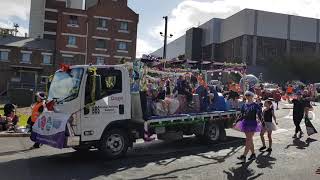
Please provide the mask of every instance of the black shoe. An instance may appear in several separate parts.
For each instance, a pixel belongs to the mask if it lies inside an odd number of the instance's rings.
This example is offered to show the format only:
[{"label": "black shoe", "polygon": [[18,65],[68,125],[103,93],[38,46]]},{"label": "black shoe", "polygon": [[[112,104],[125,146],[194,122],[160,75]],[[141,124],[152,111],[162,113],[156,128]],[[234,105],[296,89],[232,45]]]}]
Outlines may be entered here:
[{"label": "black shoe", "polygon": [[260,148],[259,151],[262,151],[266,149],[266,146],[264,146]]},{"label": "black shoe", "polygon": [[268,152],[272,152],[272,148],[268,148],[266,151]]},{"label": "black shoe", "polygon": [[297,135],[295,134],[291,137],[293,138],[297,138]]},{"label": "black shoe", "polygon": [[242,161],[242,163],[244,163],[246,162],[246,156],[242,155],[239,157],[236,158]]},{"label": "black shoe", "polygon": [[248,159],[249,161],[254,160],[256,159],[256,155],[254,154],[252,154]]},{"label": "black shoe", "polygon": [[299,135],[299,138],[302,138],[304,133],[301,131]]},{"label": "black shoe", "polygon": [[40,148],[40,144],[36,143],[33,145],[34,150],[35,149],[36,149]]}]

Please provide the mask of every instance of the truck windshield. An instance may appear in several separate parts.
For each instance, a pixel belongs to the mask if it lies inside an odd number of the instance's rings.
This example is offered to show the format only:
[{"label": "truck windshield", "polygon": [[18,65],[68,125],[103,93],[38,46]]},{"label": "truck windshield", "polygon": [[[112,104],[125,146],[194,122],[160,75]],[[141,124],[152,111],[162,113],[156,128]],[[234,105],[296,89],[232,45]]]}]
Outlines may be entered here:
[{"label": "truck windshield", "polygon": [[56,72],[50,86],[48,99],[56,99],[59,101],[63,102],[67,102],[72,100],[78,97],[79,89],[80,91],[81,80],[84,72],[83,68],[75,68],[68,72],[60,71]]}]

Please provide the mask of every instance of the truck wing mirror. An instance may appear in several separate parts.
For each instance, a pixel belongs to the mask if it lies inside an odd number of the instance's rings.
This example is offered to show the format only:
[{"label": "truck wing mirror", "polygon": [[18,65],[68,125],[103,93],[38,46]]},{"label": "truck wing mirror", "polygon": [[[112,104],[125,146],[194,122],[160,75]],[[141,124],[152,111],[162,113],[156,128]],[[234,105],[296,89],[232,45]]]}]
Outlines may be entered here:
[{"label": "truck wing mirror", "polygon": [[51,84],[53,80],[53,75],[52,75],[48,77],[48,80],[46,84],[46,94],[49,95],[49,91]]}]

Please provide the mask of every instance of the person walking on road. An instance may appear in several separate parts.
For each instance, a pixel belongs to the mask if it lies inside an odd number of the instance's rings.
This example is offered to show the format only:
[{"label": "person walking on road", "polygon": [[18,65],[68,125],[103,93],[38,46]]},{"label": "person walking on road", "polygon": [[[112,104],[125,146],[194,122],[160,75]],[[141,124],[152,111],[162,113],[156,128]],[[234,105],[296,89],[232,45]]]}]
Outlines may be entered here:
[{"label": "person walking on road", "polygon": [[310,102],[302,97],[302,93],[300,92],[297,93],[297,98],[292,100],[293,106],[293,120],[296,127],[294,136],[293,137],[293,138],[297,138],[297,134],[299,133],[299,137],[300,139],[303,135],[302,128],[301,130],[300,124],[303,118],[307,111],[308,113],[308,110],[306,109],[311,107]]},{"label": "person walking on road", "polygon": [[254,93],[248,91],[244,94],[247,100],[247,102],[242,106],[241,111],[242,116],[240,121],[235,125],[235,128],[240,130],[240,131],[245,133],[246,137],[245,148],[243,155],[237,158],[243,162],[241,163],[246,163],[246,157],[250,150],[252,153],[248,160],[250,161],[256,159],[256,157],[254,149],[253,137],[255,132],[260,132],[262,128],[260,123],[258,123],[257,118],[257,114],[259,118],[260,121],[262,118],[261,111],[261,107],[256,103],[253,101],[254,95]]},{"label": "person walking on road", "polygon": [[[44,110],[45,104],[44,102],[45,98],[45,94],[41,92],[38,92],[36,95],[36,102],[33,106],[32,109],[31,122],[29,122],[31,127],[31,131],[32,131],[32,127],[36,121],[37,119],[41,114]],[[33,148],[40,148],[40,143],[35,142],[33,146]]]},{"label": "person walking on road", "polygon": [[281,95],[279,87],[274,93],[273,96],[273,98],[276,103],[276,110],[279,110],[279,103],[281,100]]},{"label": "person walking on road", "polygon": [[[269,145],[268,149],[265,151],[270,152],[272,152],[272,131],[278,130],[277,129],[276,125],[278,124],[276,118],[274,111],[273,105],[271,100],[266,100],[264,104],[265,108],[263,111],[263,128],[260,134],[261,139],[262,143],[263,146],[259,149],[261,151],[266,149],[264,134],[267,132],[268,135]],[[273,121],[274,119],[275,123]]]}]

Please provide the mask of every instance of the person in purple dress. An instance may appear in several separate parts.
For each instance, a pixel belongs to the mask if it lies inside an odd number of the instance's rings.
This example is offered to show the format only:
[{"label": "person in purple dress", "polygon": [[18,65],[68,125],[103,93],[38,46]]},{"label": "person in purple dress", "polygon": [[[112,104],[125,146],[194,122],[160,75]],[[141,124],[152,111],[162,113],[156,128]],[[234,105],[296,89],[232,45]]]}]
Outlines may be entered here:
[{"label": "person in purple dress", "polygon": [[241,118],[239,122],[237,123],[235,128],[240,130],[240,131],[245,133],[246,137],[245,148],[243,155],[237,158],[243,162],[243,163],[246,162],[246,157],[250,150],[252,153],[248,160],[250,161],[256,159],[255,151],[254,150],[253,137],[255,132],[260,132],[262,128],[261,123],[257,121],[257,115],[260,121],[262,120],[262,113],[261,106],[255,102],[254,103],[253,97],[254,99],[254,93],[247,91],[245,94],[247,101],[241,108]]}]

